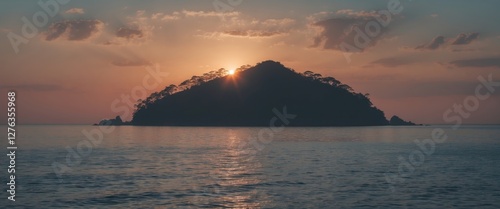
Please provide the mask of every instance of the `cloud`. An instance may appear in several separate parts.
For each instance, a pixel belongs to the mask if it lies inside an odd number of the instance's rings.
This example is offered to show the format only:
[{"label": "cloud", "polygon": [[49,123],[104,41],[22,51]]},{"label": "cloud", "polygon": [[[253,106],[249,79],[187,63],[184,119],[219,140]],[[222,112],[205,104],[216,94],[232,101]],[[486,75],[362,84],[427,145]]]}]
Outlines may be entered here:
[{"label": "cloud", "polygon": [[437,49],[442,45],[445,43],[445,37],[443,36],[436,36],[431,42],[427,44],[417,46],[415,49],[422,49],[433,50]]},{"label": "cloud", "polygon": [[222,37],[250,38],[272,38],[277,36],[281,36],[288,35],[294,28],[297,22],[293,19],[287,18],[280,19],[252,20],[246,20],[238,18],[234,18],[217,31],[213,32],[207,32],[199,36],[206,38],[213,38],[218,39]]},{"label": "cloud", "polygon": [[115,35],[118,37],[128,39],[136,39],[141,38],[144,36],[143,32],[139,29],[125,28],[123,27],[118,29]]},{"label": "cloud", "polygon": [[[334,12],[322,12],[311,15],[307,19],[311,22],[309,26],[316,29],[316,34],[314,35],[312,47],[317,47],[332,50],[339,50],[346,51],[343,44],[347,44],[350,46],[355,46],[358,51],[361,52],[365,49],[374,46],[379,40],[383,38],[382,33],[388,29],[380,24],[379,20],[388,21],[388,20],[381,16],[375,11],[364,11],[342,10]],[[371,31],[364,31],[368,23],[374,35],[368,36],[367,33]],[[356,38],[361,36],[365,38],[358,44],[356,44]]]},{"label": "cloud", "polygon": [[[236,17],[240,15],[241,13],[234,11],[230,12],[226,12],[204,11],[199,11],[184,10],[180,11],[176,11],[170,14],[159,13],[155,13],[151,15],[151,20],[171,21],[178,20],[182,18],[189,17],[205,18],[208,17],[218,17],[222,18],[229,17]],[[139,10],[137,13],[138,16],[142,16],[145,14],[145,10]]]},{"label": "cloud", "polygon": [[475,33],[477,32],[473,33],[466,34],[462,33],[460,34],[453,40],[452,40],[451,44],[454,45],[465,45],[470,43],[479,37],[479,33]]},{"label": "cloud", "polygon": [[293,19],[288,18],[284,18],[282,19],[267,19],[263,21],[257,22],[253,21],[252,24],[259,24],[268,27],[286,27],[291,26],[297,22]]},{"label": "cloud", "polygon": [[0,85],[0,89],[7,89],[18,90],[37,91],[54,91],[65,90],[61,86],[48,84],[22,84],[18,85]]},{"label": "cloud", "polygon": [[322,47],[325,49],[331,49],[340,50],[339,45],[350,37],[352,32],[352,28],[356,25],[360,25],[364,22],[356,19],[330,19],[317,22],[313,25],[321,28],[320,32],[314,37],[313,47]]},{"label": "cloud", "polygon": [[195,11],[183,10],[181,13],[185,15],[187,17],[232,17],[239,16],[240,14],[240,13],[235,11],[231,12],[216,12],[212,11],[208,12],[204,11]]},{"label": "cloud", "polygon": [[379,14],[375,11],[356,11],[358,12],[348,9],[344,9],[346,10],[339,10],[335,12],[338,15],[343,15],[351,17],[360,18],[375,18],[379,16]]},{"label": "cloud", "polygon": [[152,64],[148,61],[141,59],[132,60],[128,59],[123,59],[121,60],[116,60],[110,63],[113,65],[120,67],[127,67],[144,66],[148,66]]},{"label": "cloud", "polygon": [[372,62],[368,65],[365,67],[369,67],[373,65],[378,65],[386,67],[396,67],[410,64],[415,63],[415,61],[407,58],[405,57],[391,57],[387,58],[384,58],[376,60]]},{"label": "cloud", "polygon": [[179,12],[175,12],[171,14],[157,13],[151,15],[151,19],[154,20],[168,21],[172,21],[180,19],[180,14]]},{"label": "cloud", "polygon": [[[467,33],[461,33],[456,37],[453,39],[449,40],[448,41],[446,37],[440,35],[440,36],[435,37],[430,43],[417,46],[415,49],[420,50],[435,50],[443,46],[448,45],[466,45],[479,38],[479,33],[473,32],[475,33],[471,33],[465,34]],[[453,51],[461,51],[459,50],[453,49]]]},{"label": "cloud", "polygon": [[468,59],[456,60],[449,63],[450,64],[453,66],[460,67],[500,67],[500,57],[491,57],[487,58],[482,58]]},{"label": "cloud", "polygon": [[62,40],[75,41],[81,41],[89,39],[96,36],[101,32],[104,27],[104,23],[99,20],[70,20],[66,21],[55,23],[49,26],[47,30],[43,34],[44,39],[48,41],[58,40],[58,39]]},{"label": "cloud", "polygon": [[241,37],[269,37],[281,35],[283,34],[282,32],[274,31],[263,31],[245,30],[235,30],[233,31],[227,31],[222,33],[222,34],[230,36]]},{"label": "cloud", "polygon": [[430,17],[435,18],[439,17],[439,15],[437,14],[431,14]]},{"label": "cloud", "polygon": [[295,20],[288,18],[282,19],[269,19],[261,21],[254,20],[247,24],[238,24],[244,27],[238,26],[237,25],[237,29],[229,30],[222,32],[223,35],[238,37],[261,38],[271,37],[283,35],[287,35],[292,28],[296,22]]},{"label": "cloud", "polygon": [[83,14],[85,13],[84,10],[85,9],[79,8],[72,8],[67,10],[63,13],[68,14]]},{"label": "cloud", "polygon": [[163,13],[158,13],[151,15],[146,15],[146,12],[143,10],[137,10],[134,16],[129,16],[126,18],[127,20],[122,26],[116,29],[114,33],[106,37],[109,38],[101,43],[108,46],[117,45],[139,45],[149,41],[156,27],[154,22],[152,20],[153,17],[157,18],[162,18],[164,17]]}]

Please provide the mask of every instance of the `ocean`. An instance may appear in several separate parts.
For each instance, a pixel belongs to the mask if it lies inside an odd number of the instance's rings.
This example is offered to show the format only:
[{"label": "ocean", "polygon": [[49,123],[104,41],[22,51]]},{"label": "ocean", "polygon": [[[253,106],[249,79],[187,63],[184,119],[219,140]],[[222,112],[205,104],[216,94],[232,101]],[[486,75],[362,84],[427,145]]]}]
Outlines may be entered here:
[{"label": "ocean", "polygon": [[1,159],[3,190],[0,208],[243,208],[500,208],[500,126],[490,125],[464,125],[456,129],[448,126],[368,127],[332,127],[310,128],[290,127],[271,130],[264,127],[105,127],[74,125],[26,125],[16,127],[17,146],[16,155],[16,185],[15,202],[8,200],[7,173],[8,155]]}]

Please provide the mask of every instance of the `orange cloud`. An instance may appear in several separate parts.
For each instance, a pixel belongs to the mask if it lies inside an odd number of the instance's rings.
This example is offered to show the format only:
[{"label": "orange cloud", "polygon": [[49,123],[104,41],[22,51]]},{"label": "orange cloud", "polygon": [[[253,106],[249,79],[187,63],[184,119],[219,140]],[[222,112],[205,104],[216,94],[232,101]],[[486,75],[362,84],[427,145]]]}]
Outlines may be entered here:
[{"label": "orange cloud", "polygon": [[193,11],[183,10],[182,13],[187,17],[230,17],[239,16],[240,14],[240,13],[235,11],[231,12],[216,12],[212,11],[208,12],[204,11]]},{"label": "orange cloud", "polygon": [[79,8],[72,8],[67,10],[63,13],[68,14],[83,14],[85,13],[84,10],[85,9]]},{"label": "orange cloud", "polygon": [[201,36],[211,38],[230,37],[253,38],[269,38],[278,36],[287,35],[293,30],[296,25],[296,21],[292,19],[288,18],[279,19],[253,20],[248,20],[237,18],[235,18],[221,29],[223,32],[212,32],[206,33]]}]

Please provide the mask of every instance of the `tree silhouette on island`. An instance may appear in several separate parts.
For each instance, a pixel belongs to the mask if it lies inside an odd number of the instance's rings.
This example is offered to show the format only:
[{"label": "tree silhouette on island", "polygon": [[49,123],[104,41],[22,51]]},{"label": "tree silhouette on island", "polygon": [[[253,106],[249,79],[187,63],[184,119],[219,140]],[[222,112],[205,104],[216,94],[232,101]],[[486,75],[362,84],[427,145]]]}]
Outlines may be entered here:
[{"label": "tree silhouette on island", "polygon": [[375,107],[366,94],[357,93],[349,86],[332,77],[323,77],[319,74],[309,71],[298,73],[274,61],[265,61],[253,66],[242,66],[231,75],[224,69],[207,73],[202,76],[194,76],[190,79],[183,82],[178,86],[172,85],[168,86],[162,91],[153,93],[144,100],[139,100],[131,122],[123,122],[119,116],[114,119],[101,121],[98,125],[128,125],[151,126],[269,126],[270,120],[276,114],[273,109],[295,116],[288,126],[369,126],[392,125],[416,125],[393,116],[389,122],[384,116],[384,112]]}]

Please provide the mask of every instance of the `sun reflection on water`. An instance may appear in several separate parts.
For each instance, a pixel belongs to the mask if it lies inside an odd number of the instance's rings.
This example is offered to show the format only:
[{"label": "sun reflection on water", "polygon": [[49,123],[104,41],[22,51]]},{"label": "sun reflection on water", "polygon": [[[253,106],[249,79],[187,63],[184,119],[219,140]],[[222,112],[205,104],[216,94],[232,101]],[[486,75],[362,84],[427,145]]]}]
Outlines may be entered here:
[{"label": "sun reflection on water", "polygon": [[261,208],[263,201],[265,195],[259,192],[254,188],[262,182],[262,173],[260,170],[262,166],[256,158],[252,154],[241,149],[241,143],[245,143],[245,137],[249,135],[243,135],[239,132],[228,130],[227,142],[221,152],[213,154],[210,158],[210,163],[214,166],[213,170],[210,174],[218,188],[214,191],[217,198],[214,200],[223,207],[238,208]]}]

